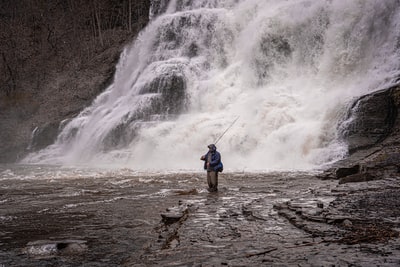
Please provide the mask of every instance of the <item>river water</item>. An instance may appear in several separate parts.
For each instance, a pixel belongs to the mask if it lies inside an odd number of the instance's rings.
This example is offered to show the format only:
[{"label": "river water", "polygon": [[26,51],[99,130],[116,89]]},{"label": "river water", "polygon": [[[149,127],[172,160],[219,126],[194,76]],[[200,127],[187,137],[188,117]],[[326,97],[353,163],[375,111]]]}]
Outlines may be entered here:
[{"label": "river water", "polygon": [[[321,238],[294,227],[287,219],[279,216],[273,205],[292,200],[314,211],[319,204],[326,208],[336,197],[332,192],[337,186],[337,181],[317,179],[314,173],[221,173],[218,193],[209,193],[206,189],[206,180],[204,172],[158,173],[138,173],[128,169],[110,170],[67,168],[51,166],[27,166],[3,165],[0,170],[1,177],[0,196],[0,266],[219,266],[223,265],[238,266],[272,265],[277,266],[329,266],[342,263],[365,263],[375,256],[363,251],[357,246],[331,245],[321,242]],[[185,219],[168,225],[162,222],[161,214],[167,213],[185,210]]]}]

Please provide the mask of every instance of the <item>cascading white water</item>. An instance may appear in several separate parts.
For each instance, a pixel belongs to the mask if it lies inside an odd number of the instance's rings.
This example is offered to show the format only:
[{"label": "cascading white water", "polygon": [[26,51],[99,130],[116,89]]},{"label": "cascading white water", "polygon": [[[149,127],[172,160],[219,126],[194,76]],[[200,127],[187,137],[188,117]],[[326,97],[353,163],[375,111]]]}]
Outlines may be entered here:
[{"label": "cascading white water", "polygon": [[398,0],[356,0],[352,1],[332,0],[311,1],[307,0],[261,0],[172,0],[168,1],[153,1],[152,20],[131,46],[125,49],[119,62],[113,84],[77,117],[66,124],[55,143],[42,151],[30,155],[23,161],[31,163],[92,164],[96,165],[113,164],[140,170],[199,170],[202,166],[199,157],[206,152],[208,144],[214,142],[235,119],[240,118],[216,145],[222,154],[225,170],[281,170],[310,169],[341,158],[346,152],[346,146],[338,137],[338,126],[353,98],[394,84],[399,75],[400,51],[400,5]]}]

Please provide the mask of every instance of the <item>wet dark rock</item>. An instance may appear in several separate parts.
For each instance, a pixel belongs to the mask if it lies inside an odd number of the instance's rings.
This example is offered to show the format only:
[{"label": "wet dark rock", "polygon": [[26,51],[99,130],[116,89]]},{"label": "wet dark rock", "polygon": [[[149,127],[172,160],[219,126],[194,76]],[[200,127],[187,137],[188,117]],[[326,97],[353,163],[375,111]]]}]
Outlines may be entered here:
[{"label": "wet dark rock", "polygon": [[160,95],[160,97],[151,99],[150,107],[143,111],[144,119],[146,119],[146,116],[157,114],[177,114],[181,112],[185,107],[186,99],[186,79],[182,70],[183,66],[175,67],[177,66],[163,66],[169,70],[167,70],[157,76],[150,82],[142,87],[139,92],[141,94],[149,94],[151,93]]},{"label": "wet dark rock", "polygon": [[352,175],[359,173],[360,169],[360,165],[355,165],[351,167],[346,167],[338,168],[335,173],[336,173],[336,178],[339,179],[347,176]]},{"label": "wet dark rock", "polygon": [[165,225],[169,225],[171,224],[179,221],[184,215],[184,213],[162,213],[161,215],[163,223],[167,224]]},{"label": "wet dark rock", "polygon": [[326,170],[325,170],[322,172],[316,175],[316,177],[322,180],[338,179],[336,177],[336,168],[330,168]]},{"label": "wet dark rock", "polygon": [[196,57],[198,55],[198,51],[199,49],[198,45],[195,44],[197,43],[194,43],[190,44],[190,45],[187,52],[187,56],[191,58],[194,57]]},{"label": "wet dark rock", "polygon": [[362,224],[353,225],[353,224],[344,226],[347,228],[347,232],[342,239],[339,240],[339,242],[351,245],[352,244],[368,243],[379,242],[379,243],[388,242],[388,240],[399,237],[399,232],[395,231],[389,226],[383,224],[369,223],[360,223]]},{"label": "wet dark rock", "polygon": [[155,0],[152,2],[150,13],[152,17],[153,15],[154,17],[158,16],[166,11],[168,7],[169,1]]},{"label": "wet dark rock", "polygon": [[197,195],[198,193],[198,189],[197,191],[194,187],[194,189],[186,190],[179,190],[173,191],[176,193],[174,194],[181,195]]},{"label": "wet dark rock", "polygon": [[47,123],[44,125],[37,128],[33,133],[32,139],[28,149],[34,151],[42,149],[55,142],[56,139],[59,132],[59,122],[53,122],[51,123]]},{"label": "wet dark rock", "polygon": [[[349,156],[342,160],[333,164],[332,168],[325,173],[321,178],[332,178],[332,170],[335,170],[337,179],[341,179],[339,183],[354,182],[362,182],[398,176],[400,171],[400,153],[398,152],[400,147],[400,123],[398,119],[400,104],[400,86],[395,86],[390,88],[369,94],[361,97],[355,101],[348,115],[348,119],[341,125],[343,139],[349,144]],[[344,177],[351,175],[351,177],[344,179]]]},{"label": "wet dark rock", "polygon": [[137,131],[140,129],[141,123],[173,118],[186,109],[187,102],[186,91],[186,79],[181,66],[169,66],[167,64],[165,72],[155,75],[154,79],[140,87],[139,94],[144,95],[150,95],[146,104],[141,106],[134,112],[127,114],[120,124],[116,125],[112,130],[110,130],[102,142],[101,150],[108,151],[113,149],[125,147],[132,142],[137,135]]},{"label": "wet dark rock", "polygon": [[259,53],[258,57],[254,58],[254,64],[257,76],[259,77],[259,83],[262,84],[269,79],[270,73],[276,64],[280,64],[284,65],[290,58],[294,49],[290,46],[290,42],[282,36],[278,34],[268,34],[260,40],[258,49]]},{"label": "wet dark rock", "polygon": [[345,219],[342,223],[343,226],[346,227],[351,227],[353,225],[351,221],[347,219]]},{"label": "wet dark rock", "polygon": [[306,211],[305,213],[302,208],[307,209],[306,205],[304,207],[300,205],[295,208],[292,204],[290,200],[289,202],[283,203],[274,207],[278,212],[279,215],[287,219],[291,224],[300,229],[310,234],[314,237],[325,237],[336,236],[340,235],[341,231],[329,223],[329,219],[325,218],[324,216],[312,215],[308,215]]},{"label": "wet dark rock", "polygon": [[374,180],[378,179],[378,177],[370,173],[357,173],[359,174],[348,175],[350,176],[343,177],[339,180],[339,184],[351,183],[360,182],[365,182]]},{"label": "wet dark rock", "polygon": [[138,125],[132,124],[133,121],[138,120],[140,116],[136,116],[134,115],[128,120],[130,121],[123,122],[119,124],[109,131],[102,142],[102,151],[106,151],[127,146],[137,135]]},{"label": "wet dark rock", "polygon": [[[287,202],[274,205],[279,215],[287,219],[291,224],[315,237],[321,237],[325,243],[340,243],[349,244],[372,243],[384,243],[399,237],[398,227],[400,226],[400,221],[391,219],[399,215],[398,209],[393,206],[400,204],[397,197],[400,191],[396,182],[396,190],[388,189],[395,184],[388,182],[381,183],[381,187],[377,190],[376,185],[369,185],[362,187],[368,189],[368,191],[360,190],[355,191],[350,188],[344,188],[345,194],[341,193],[329,206],[321,210],[318,213],[306,212],[313,207],[309,205],[313,200],[297,199],[293,199]],[[393,192],[388,195],[387,192]]]},{"label": "wet dark rock", "polygon": [[166,249],[175,247],[179,245],[179,231],[182,225],[188,218],[190,210],[191,209],[187,206],[180,203],[177,207],[167,208],[167,213],[161,213],[162,221],[160,225],[155,228],[159,234],[158,244],[162,245],[158,249]]},{"label": "wet dark rock", "polygon": [[355,102],[348,115],[350,120],[343,133],[349,144],[349,152],[353,153],[359,150],[367,149],[380,143],[386,139],[393,131],[396,123],[398,112],[398,99],[396,99],[399,88],[395,87],[363,96],[356,101]]}]

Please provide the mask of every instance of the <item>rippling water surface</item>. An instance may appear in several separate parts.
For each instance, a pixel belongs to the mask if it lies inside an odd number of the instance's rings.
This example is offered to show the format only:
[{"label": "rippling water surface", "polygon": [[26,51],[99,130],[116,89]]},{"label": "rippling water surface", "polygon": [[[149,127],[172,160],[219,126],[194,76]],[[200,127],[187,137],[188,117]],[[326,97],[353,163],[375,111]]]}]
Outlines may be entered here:
[{"label": "rippling water surface", "polygon": [[[125,264],[129,266],[144,261],[146,265],[181,264],[189,262],[210,262],[228,258],[239,251],[266,246],[265,240],[274,237],[275,242],[286,242],[304,235],[278,216],[272,208],[273,204],[293,198],[307,197],[314,201],[312,195],[317,189],[320,193],[319,201],[329,202],[333,199],[322,196],[333,186],[332,182],[318,180],[310,173],[221,173],[219,181],[219,192],[214,194],[207,191],[205,173],[201,172],[159,173],[140,173],[127,169],[114,170],[73,168],[49,166],[9,165],[2,165],[0,171],[1,184],[0,189],[0,264],[7,266],[74,266],[78,265],[97,266],[119,266]],[[179,238],[169,244],[169,248],[158,248],[159,238],[157,228],[161,221],[161,214],[169,208],[184,205],[192,207],[192,211],[180,230]],[[245,210],[251,210],[252,215],[260,219],[249,223]],[[215,255],[216,250],[223,254]]]}]

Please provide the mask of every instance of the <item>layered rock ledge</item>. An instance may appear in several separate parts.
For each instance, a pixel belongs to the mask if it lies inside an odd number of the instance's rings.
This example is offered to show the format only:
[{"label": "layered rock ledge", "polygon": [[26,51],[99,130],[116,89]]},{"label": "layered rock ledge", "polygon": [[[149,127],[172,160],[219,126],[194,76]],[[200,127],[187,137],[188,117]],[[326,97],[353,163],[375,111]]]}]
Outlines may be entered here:
[{"label": "layered rock ledge", "polygon": [[382,179],[388,177],[399,176],[400,170],[400,123],[398,117],[400,106],[400,86],[395,86],[390,88],[369,94],[361,97],[355,101],[348,113],[347,119],[342,125],[342,136],[349,146],[349,155],[344,159],[336,163],[326,172],[325,177],[340,179],[340,183],[357,182],[362,182]]}]

